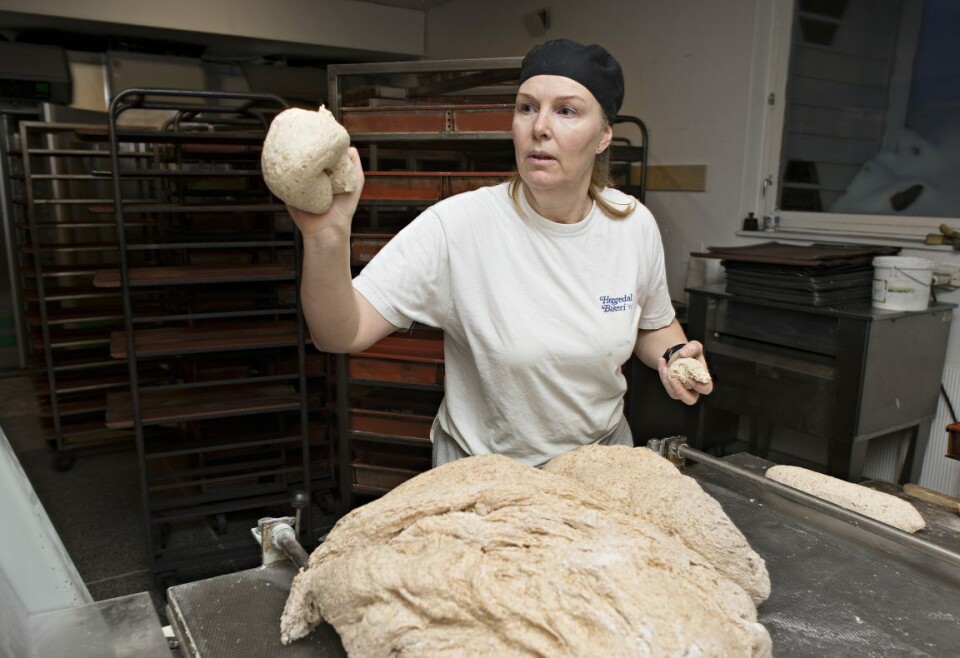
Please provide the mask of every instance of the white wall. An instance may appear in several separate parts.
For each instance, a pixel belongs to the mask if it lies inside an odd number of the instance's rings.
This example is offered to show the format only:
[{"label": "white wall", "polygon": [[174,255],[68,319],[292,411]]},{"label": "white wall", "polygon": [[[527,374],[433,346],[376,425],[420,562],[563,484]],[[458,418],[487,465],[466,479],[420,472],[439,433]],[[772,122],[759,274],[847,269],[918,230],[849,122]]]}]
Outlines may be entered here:
[{"label": "white wall", "polygon": [[[752,240],[735,236],[748,210],[760,215],[761,153],[772,146],[765,142],[763,122],[767,109],[767,84],[778,50],[771,47],[774,4],[768,0],[595,0],[587,3],[582,0],[455,0],[427,12],[426,58],[434,59],[524,55],[534,44],[561,37],[604,45],[618,60],[624,69],[626,92],[622,113],[641,117],[651,132],[651,164],[704,164],[708,165],[706,193],[648,192],[647,203],[657,218],[663,236],[671,295],[676,301],[682,299],[690,252],[706,246],[746,244]],[[960,464],[944,458],[946,410],[942,400],[931,438],[921,484],[955,495],[960,484]],[[866,468],[870,477],[895,478],[896,440],[870,447]],[[552,25],[544,37],[527,34],[521,17],[548,7]],[[946,366],[960,369],[960,314],[955,314]],[[904,255],[919,255],[960,266],[960,257],[952,253],[904,250]],[[959,291],[939,295],[943,301],[960,302]]]},{"label": "white wall", "polygon": [[[747,132],[750,112],[761,106],[763,89],[753,91],[755,84],[754,50],[755,26],[758,11],[766,11],[757,0],[676,0],[669,2],[658,0],[489,0],[482,2],[455,0],[427,12],[426,57],[431,59],[521,55],[543,40],[564,37],[587,43],[600,43],[617,58],[624,70],[626,92],[622,114],[639,116],[647,125],[651,137],[650,164],[707,164],[707,191],[702,193],[650,192],[646,202],[658,219],[664,242],[672,298],[682,300],[689,253],[707,246],[746,243],[734,235],[747,209],[740,203],[745,181],[745,155],[748,144],[757,149]],[[543,37],[530,36],[523,27],[522,15],[548,7],[552,26]]]}]

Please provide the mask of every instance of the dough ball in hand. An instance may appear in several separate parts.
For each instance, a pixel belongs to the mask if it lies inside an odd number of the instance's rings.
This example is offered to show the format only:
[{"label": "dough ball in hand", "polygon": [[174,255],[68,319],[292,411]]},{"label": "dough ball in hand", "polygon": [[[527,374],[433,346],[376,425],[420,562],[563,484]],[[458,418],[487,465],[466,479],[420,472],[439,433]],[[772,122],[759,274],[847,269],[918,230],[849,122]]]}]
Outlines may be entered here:
[{"label": "dough ball in hand", "polygon": [[350,140],[349,134],[322,105],[316,112],[295,108],[283,111],[274,118],[264,142],[261,163],[264,180],[272,193],[289,205],[312,213],[321,214],[329,209],[334,194],[354,191],[356,184],[356,173],[347,153]]},{"label": "dough ball in hand", "polygon": [[692,358],[682,357],[674,360],[669,366],[668,375],[669,378],[678,380],[686,389],[693,389],[696,384],[705,384],[712,381],[710,374],[705,366],[699,360]]}]

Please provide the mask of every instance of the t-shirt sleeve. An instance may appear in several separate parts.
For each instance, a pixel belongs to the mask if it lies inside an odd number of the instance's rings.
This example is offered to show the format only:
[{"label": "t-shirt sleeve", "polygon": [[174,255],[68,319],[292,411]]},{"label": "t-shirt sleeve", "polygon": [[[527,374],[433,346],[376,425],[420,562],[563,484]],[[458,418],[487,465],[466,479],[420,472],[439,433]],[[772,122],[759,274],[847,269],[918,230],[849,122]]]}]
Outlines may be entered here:
[{"label": "t-shirt sleeve", "polygon": [[448,252],[443,226],[438,215],[431,209],[421,214],[387,243],[353,280],[354,287],[389,322],[401,329],[409,328],[414,321],[443,329],[450,311],[449,268]]},{"label": "t-shirt sleeve", "polygon": [[642,262],[646,262],[647,268],[646,276],[641,278],[645,286],[645,290],[638,290],[637,298],[643,300],[639,322],[639,329],[652,330],[664,327],[671,323],[675,316],[675,312],[667,284],[664,255],[661,237],[652,214],[648,218],[648,229],[641,248],[645,249],[645,257]]}]

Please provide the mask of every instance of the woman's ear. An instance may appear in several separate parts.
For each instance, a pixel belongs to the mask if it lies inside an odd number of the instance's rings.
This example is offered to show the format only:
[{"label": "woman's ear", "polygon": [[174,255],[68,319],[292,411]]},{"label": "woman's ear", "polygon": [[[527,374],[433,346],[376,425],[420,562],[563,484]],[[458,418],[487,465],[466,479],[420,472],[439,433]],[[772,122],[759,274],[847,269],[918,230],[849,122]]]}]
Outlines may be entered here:
[{"label": "woman's ear", "polygon": [[597,150],[597,154],[602,153],[611,143],[613,135],[613,131],[611,125],[605,121],[604,122]]}]

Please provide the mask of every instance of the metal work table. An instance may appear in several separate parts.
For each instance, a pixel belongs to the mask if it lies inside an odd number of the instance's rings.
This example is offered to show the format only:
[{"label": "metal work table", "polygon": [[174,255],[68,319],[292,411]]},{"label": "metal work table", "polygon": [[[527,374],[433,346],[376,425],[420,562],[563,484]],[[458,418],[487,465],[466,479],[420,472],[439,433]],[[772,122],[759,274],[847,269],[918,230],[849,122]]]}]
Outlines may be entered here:
[{"label": "metal work table", "polygon": [[[759,620],[770,631],[776,656],[954,656],[960,643],[960,570],[834,518],[697,464],[684,470],[716,499],[766,562],[771,579],[772,595],[759,609]],[[929,504],[910,499],[931,526],[917,534],[935,543],[960,552],[960,532],[943,529],[941,511]],[[773,464],[742,452],[723,459],[761,474]]]},{"label": "metal work table", "polygon": [[[816,511],[789,501],[729,475],[696,464],[685,469],[720,504],[766,562],[772,580],[772,596],[761,606],[759,618],[771,635],[776,657],[867,656],[953,657],[960,643],[960,570]],[[180,640],[183,656],[229,656],[236,658],[261,655],[338,657],[346,655],[335,632],[328,625],[319,628],[307,639],[282,648],[279,641],[279,619],[295,570],[288,561],[168,589],[168,616]],[[912,501],[931,526],[919,533],[931,541],[960,551],[960,531],[943,512],[921,501]],[[741,452],[723,460],[762,473],[771,463]]]},{"label": "metal work table", "polygon": [[72,658],[169,658],[171,653],[149,594],[141,591],[140,593],[34,615],[29,620],[32,643],[29,656],[38,658],[68,655]]}]

